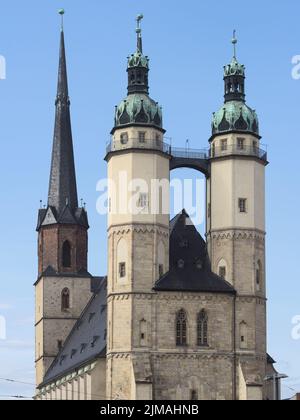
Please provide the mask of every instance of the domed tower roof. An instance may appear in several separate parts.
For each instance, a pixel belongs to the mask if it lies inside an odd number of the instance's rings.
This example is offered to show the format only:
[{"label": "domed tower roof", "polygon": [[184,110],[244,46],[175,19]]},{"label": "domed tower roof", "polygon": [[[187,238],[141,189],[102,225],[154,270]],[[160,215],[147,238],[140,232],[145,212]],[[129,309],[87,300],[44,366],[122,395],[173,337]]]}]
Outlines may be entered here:
[{"label": "domed tower roof", "polygon": [[115,130],[120,128],[133,125],[152,126],[164,132],[163,127],[162,109],[157,102],[150,98],[149,93],[149,85],[148,81],[149,67],[149,58],[143,54],[141,23],[144,15],[139,15],[137,18],[137,27],[136,31],[137,35],[137,48],[134,54],[130,55],[128,59],[127,71],[128,75],[128,96],[116,107],[115,120],[115,124],[111,134],[113,134]]},{"label": "domed tower roof", "polygon": [[245,66],[239,63],[236,57],[236,48],[237,40],[234,31],[234,35],[232,42],[234,46],[234,54],[230,63],[224,67],[225,103],[217,112],[213,114],[212,125],[212,139],[217,135],[229,132],[245,132],[259,137],[259,123],[257,115],[255,111],[246,105],[245,94]]}]

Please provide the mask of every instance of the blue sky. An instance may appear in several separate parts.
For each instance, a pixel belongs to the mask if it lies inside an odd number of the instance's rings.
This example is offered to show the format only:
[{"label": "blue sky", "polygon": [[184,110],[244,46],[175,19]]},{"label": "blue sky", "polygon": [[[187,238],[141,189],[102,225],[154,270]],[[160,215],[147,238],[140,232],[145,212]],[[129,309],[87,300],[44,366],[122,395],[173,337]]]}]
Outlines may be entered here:
[{"label": "blue sky", "polygon": [[[110,2],[95,0],[26,0],[2,0],[0,22],[0,52],[7,60],[7,79],[0,81],[0,178],[1,195],[0,288],[0,314],[7,319],[7,341],[0,341],[0,378],[10,378],[34,384],[33,326],[34,294],[33,284],[37,277],[36,221],[40,198],[46,201],[52,141],[57,73],[59,30],[58,8],[66,8],[65,27],[73,128],[79,194],[87,203],[91,227],[90,240],[89,269],[94,274],[106,274],[106,219],[97,214],[95,205],[97,199],[96,182],[106,176],[105,147],[113,121],[114,106],[126,95],[126,58],[135,48],[134,17],[143,11],[144,50],[151,57],[150,94],[163,105],[165,127],[175,146],[184,147],[187,137],[192,148],[205,148],[210,134],[211,114],[221,106],[223,91],[222,68],[232,57],[230,41],[233,28],[237,30],[239,40],[238,57],[247,67],[247,101],[258,112],[264,143],[268,145],[270,165],[267,169],[267,216],[268,324],[268,347],[271,354],[278,362],[277,368],[290,376],[286,386],[300,390],[299,342],[291,338],[292,318],[300,313],[299,224],[299,154],[300,81],[292,79],[292,57],[300,53],[299,0],[281,2],[253,0],[241,9],[240,0],[232,2],[187,0],[183,2],[167,0],[117,0]],[[33,386],[0,381],[0,395],[32,395]],[[196,175],[188,170],[174,173],[181,177]],[[284,395],[288,397],[295,392],[284,386]]]}]

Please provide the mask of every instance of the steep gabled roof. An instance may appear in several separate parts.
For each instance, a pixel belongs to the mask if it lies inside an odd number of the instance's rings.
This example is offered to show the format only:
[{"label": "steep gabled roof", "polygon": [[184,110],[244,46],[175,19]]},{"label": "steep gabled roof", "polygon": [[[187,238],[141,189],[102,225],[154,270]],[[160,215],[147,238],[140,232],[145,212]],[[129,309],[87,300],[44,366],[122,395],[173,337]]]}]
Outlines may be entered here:
[{"label": "steep gabled roof", "polygon": [[234,288],[222,278],[212,272],[205,242],[195,227],[187,213],[183,209],[183,212],[175,217],[170,224],[170,271],[157,281],[154,288],[157,291],[181,291],[200,292],[223,293],[235,294]]},{"label": "steep gabled roof", "polygon": [[86,364],[90,361],[100,357],[105,357],[106,353],[106,344],[107,294],[107,283],[106,278],[94,278],[92,281],[92,289],[94,294],[87,306],[66,340],[63,347],[47,372],[43,383],[40,387],[44,386],[56,380]]}]

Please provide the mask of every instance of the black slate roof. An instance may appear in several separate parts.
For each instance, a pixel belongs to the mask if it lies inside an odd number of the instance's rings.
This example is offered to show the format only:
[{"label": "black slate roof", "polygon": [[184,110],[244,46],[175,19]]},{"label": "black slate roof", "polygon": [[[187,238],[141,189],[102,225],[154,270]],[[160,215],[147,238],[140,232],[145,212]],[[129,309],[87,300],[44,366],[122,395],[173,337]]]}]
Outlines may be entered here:
[{"label": "black slate roof", "polygon": [[89,362],[97,358],[106,356],[106,336],[107,304],[107,282],[106,278],[101,278],[97,277],[92,279],[92,290],[94,294],[87,306],[66,340],[63,347],[47,372],[43,383],[40,387],[44,386],[83,366]]},{"label": "black slate roof", "polygon": [[187,213],[183,209],[183,212],[175,217],[170,223],[170,271],[157,281],[154,288],[155,291],[180,291],[201,292],[224,293],[235,294],[234,288],[222,278],[212,272],[205,242],[195,227]]},{"label": "black slate roof", "polygon": [[78,224],[88,228],[88,220],[86,210],[78,207],[78,199],[73,145],[70,110],[70,103],[68,85],[64,32],[61,30],[59,61],[58,81],[56,103],[55,124],[54,133],[48,199],[48,205],[46,209],[40,209],[38,218],[37,231],[42,226],[57,224]]},{"label": "black slate roof", "polygon": [[78,206],[76,180],[74,158],[72,136],[70,112],[70,103],[68,89],[67,71],[64,36],[64,32],[61,30],[58,82],[57,92],[55,125],[52,158],[51,171],[49,189],[48,205],[56,208],[57,212],[61,213],[67,202],[70,206],[74,211]]}]

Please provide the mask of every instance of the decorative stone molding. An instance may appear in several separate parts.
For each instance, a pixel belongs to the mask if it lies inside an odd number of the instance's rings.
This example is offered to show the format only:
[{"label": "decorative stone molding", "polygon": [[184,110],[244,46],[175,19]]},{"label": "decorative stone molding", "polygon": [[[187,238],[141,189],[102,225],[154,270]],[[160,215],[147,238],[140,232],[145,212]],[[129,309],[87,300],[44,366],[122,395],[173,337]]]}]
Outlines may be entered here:
[{"label": "decorative stone molding", "polygon": [[253,296],[249,295],[245,296],[239,296],[238,294],[237,299],[237,301],[243,303],[252,303],[254,300],[257,304],[264,305],[265,305],[267,301],[267,299],[262,297]]},{"label": "decorative stone molding", "polygon": [[130,225],[119,225],[115,226],[113,225],[109,227],[108,232],[108,238],[110,238],[114,235],[119,236],[119,235],[123,235],[131,233],[139,233],[146,234],[148,233],[153,234],[157,234],[165,238],[169,238],[169,228],[166,227],[162,225],[156,224],[158,225],[140,224],[134,224]]},{"label": "decorative stone molding", "polygon": [[174,293],[161,292],[155,296],[157,300],[172,301],[176,301],[180,302],[185,301],[196,301],[205,303],[206,302],[228,303],[233,300],[233,296],[229,296],[222,294],[218,294],[216,293],[212,294],[203,292],[195,294],[196,293],[187,293],[179,292],[174,295]]},{"label": "decorative stone molding", "polygon": [[[166,352],[161,352],[156,353],[150,352],[150,356],[154,358],[155,361],[162,360],[220,360],[234,360],[234,353],[207,353],[209,352],[204,353],[203,351],[196,353],[194,351],[190,353]],[[127,353],[129,352],[112,352],[107,355],[107,359],[111,360],[112,359],[118,359],[122,360],[132,358],[135,354],[135,352]]]},{"label": "decorative stone molding", "polygon": [[132,354],[133,353],[123,352],[115,352],[117,353],[112,352],[107,354],[107,360],[116,359],[120,359],[122,360],[131,358]]},{"label": "decorative stone molding", "polygon": [[[161,292],[157,293],[157,292],[150,293],[134,292],[131,293],[125,292],[123,293],[110,294],[108,298],[108,302],[124,300],[129,300],[130,297],[133,297],[138,300],[148,300],[164,301],[168,302],[172,301],[183,302],[191,302],[195,301],[205,303],[205,302],[214,303],[229,303],[233,301],[233,296],[226,296],[228,295],[213,293],[215,294],[203,293],[187,293],[179,292],[175,293]],[[254,297],[247,297],[247,299],[251,299],[251,302]]]},{"label": "decorative stone molding", "polygon": [[192,360],[190,359],[199,360],[233,360],[235,356],[231,353],[223,354],[210,353],[212,354],[206,353],[202,353],[198,352],[200,353],[165,353],[153,354],[153,356],[156,361],[161,360]]},{"label": "decorative stone molding", "polygon": [[265,243],[265,239],[266,233],[262,231],[258,230],[236,229],[229,229],[225,230],[214,230],[207,234],[207,238],[208,237],[214,240],[225,240],[223,239],[232,240],[243,240],[248,239],[257,240],[262,243],[264,244]]},{"label": "decorative stone molding", "polygon": [[267,356],[266,354],[262,354],[254,353],[256,354],[250,353],[237,353],[237,357],[243,362],[244,361],[251,361],[262,362],[266,362],[267,360]]},{"label": "decorative stone molding", "polygon": [[108,303],[110,303],[114,301],[126,301],[130,299],[130,296],[133,295],[129,293],[125,293],[123,294],[113,294],[108,296]]}]

